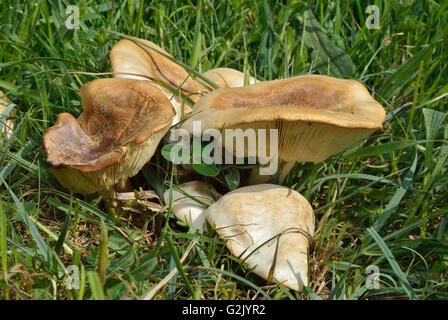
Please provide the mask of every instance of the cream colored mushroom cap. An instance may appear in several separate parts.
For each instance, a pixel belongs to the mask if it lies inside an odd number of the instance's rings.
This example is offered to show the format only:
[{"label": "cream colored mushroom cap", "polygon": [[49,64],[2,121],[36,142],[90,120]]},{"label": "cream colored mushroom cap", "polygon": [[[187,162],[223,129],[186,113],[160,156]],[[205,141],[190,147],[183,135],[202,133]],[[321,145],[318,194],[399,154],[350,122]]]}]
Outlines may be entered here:
[{"label": "cream colored mushroom cap", "polygon": [[[244,73],[241,72],[235,69],[229,68],[214,68],[203,73],[202,75],[209,79],[221,88],[242,87],[244,86],[244,81],[245,77]],[[249,77],[249,85],[253,84],[257,82],[255,78]]]},{"label": "cream colored mushroom cap", "polygon": [[267,81],[244,87],[217,89],[199,100],[195,105],[193,115],[182,125],[192,134],[194,121],[201,121],[201,127],[202,131],[212,128],[217,129],[225,128],[258,129],[277,129],[279,138],[279,157],[287,161],[300,161],[321,162],[330,156],[339,152],[359,140],[382,128],[382,123],[385,118],[385,110],[369,93],[367,89],[358,81],[339,79],[327,76],[313,75],[308,75],[279,80]]},{"label": "cream colored mushroom cap", "polygon": [[305,198],[294,190],[281,186],[270,184],[261,184],[240,188],[226,194],[206,210],[207,220],[211,225],[216,225],[216,231],[221,238],[227,240],[226,246],[234,256],[238,257],[246,262],[250,268],[254,268],[254,273],[267,280],[271,269],[275,261],[273,277],[278,281],[286,286],[295,290],[299,290],[308,283],[308,270],[307,251],[309,244],[309,238],[314,234],[314,214],[311,206]]},{"label": "cream colored mushroom cap", "polygon": [[[181,66],[167,58],[166,56],[172,57],[169,53],[152,42],[147,40],[135,38],[138,42],[134,42],[130,40],[124,39],[117,42],[112,48],[110,54],[110,59],[113,72],[124,73],[130,73],[147,76],[165,82],[175,89],[180,88],[183,93],[187,95],[193,95],[190,97],[194,100],[199,99],[197,85],[187,71]],[[130,75],[121,75],[117,74],[118,77],[130,77]],[[144,77],[140,77],[140,80],[148,80]],[[150,49],[154,47],[157,51]]]},{"label": "cream colored mushroom cap", "polygon": [[14,110],[10,110],[9,115],[3,115],[3,114],[8,106],[12,103],[10,99],[1,91],[0,92],[0,116],[2,129],[0,133],[0,143],[2,143],[6,140],[11,136],[15,126],[15,122],[12,120],[7,120],[5,119],[9,116],[13,116],[15,114]]},{"label": "cream colored mushroom cap", "polygon": [[[206,223],[205,212],[207,208],[200,203],[173,188],[172,191],[172,204],[171,209],[178,219],[192,228],[202,233],[207,230]],[[178,185],[178,187],[190,196],[208,205],[212,204],[217,196],[219,197],[218,193],[213,189],[210,189],[204,182],[198,181],[193,181]],[[170,191],[169,189],[164,192],[163,198],[166,204],[168,205],[170,200]]]},{"label": "cream colored mushroom cap", "polygon": [[[190,97],[193,101],[197,101],[200,96],[198,87],[196,83],[184,68],[167,58],[166,56],[172,57],[169,53],[152,42],[144,39],[135,38],[137,42],[125,39],[118,41],[112,48],[110,54],[110,58],[112,70],[117,78],[128,78],[148,81],[159,80],[169,85],[174,89],[180,88],[182,92]],[[177,114],[173,119],[172,126],[180,122],[183,108],[186,114],[191,112],[191,108],[187,104],[182,105],[179,97],[174,94],[166,88],[160,86],[154,83],[166,94]]]},{"label": "cream colored mushroom cap", "polygon": [[84,111],[78,119],[67,113],[59,114],[55,124],[44,132],[42,142],[44,151],[47,158],[47,162],[55,176],[63,186],[76,192],[85,194],[99,192],[112,186],[120,180],[134,176],[153,155],[161,139],[169,129],[174,115],[174,111],[168,99],[159,89],[149,82],[129,79],[97,79],[81,87],[81,98]]}]

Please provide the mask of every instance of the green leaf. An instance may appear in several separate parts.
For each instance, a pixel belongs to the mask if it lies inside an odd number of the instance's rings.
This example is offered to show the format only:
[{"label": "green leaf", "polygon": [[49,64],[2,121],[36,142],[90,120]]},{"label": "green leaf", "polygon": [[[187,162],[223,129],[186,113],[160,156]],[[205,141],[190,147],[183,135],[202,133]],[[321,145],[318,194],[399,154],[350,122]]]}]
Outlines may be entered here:
[{"label": "green leaf", "polygon": [[3,209],[3,205],[4,204],[0,203],[0,253],[1,257],[2,277],[4,289],[7,297],[8,295],[8,291],[9,291],[7,283],[8,277],[8,262],[7,257],[8,259],[7,246],[7,231],[8,233],[7,224],[7,218],[6,214]]},{"label": "green leaf", "polygon": [[142,171],[145,178],[157,194],[160,199],[163,199],[163,185],[162,178],[158,175],[156,171],[152,166],[146,165],[145,164]]},{"label": "green leaf", "polygon": [[182,158],[183,156],[182,152],[186,151],[180,145],[176,143],[177,144],[168,144],[163,146],[161,150],[161,153],[164,158],[168,161],[175,164],[184,163]]},{"label": "green leaf", "polygon": [[342,49],[334,45],[326,35],[316,19],[315,18],[310,9],[306,9],[304,13],[305,23],[304,38],[305,36],[305,44],[309,47],[313,49],[312,57],[316,62],[316,68],[321,75],[329,75],[343,77],[352,77],[354,74],[354,65],[349,55]]},{"label": "green leaf", "polygon": [[71,219],[71,215],[69,214],[67,214],[62,228],[55,247],[55,253],[58,255],[60,255],[61,251],[62,251],[63,245],[65,241],[66,235],[69,228]]},{"label": "green leaf", "polygon": [[428,141],[426,145],[425,158],[425,167],[428,168],[430,167],[433,159],[433,154],[434,140],[438,132],[442,126],[442,124],[447,114],[437,111],[431,109],[423,108],[422,110],[425,122],[426,132],[426,138]]},{"label": "green leaf", "polygon": [[153,258],[138,266],[130,272],[133,277],[137,280],[138,280],[142,281],[147,279],[147,274],[149,274],[154,270],[158,263],[157,258]]},{"label": "green leaf", "polygon": [[191,67],[192,69],[196,69],[199,63],[202,52],[201,51],[201,45],[202,35],[200,30],[201,14],[201,8],[200,5],[197,11],[195,29],[194,36],[193,53],[191,63]]},{"label": "green leaf", "polygon": [[238,169],[234,168],[230,168],[226,173],[225,175],[225,179],[228,186],[230,190],[234,190],[239,186],[240,182],[240,177]]},{"label": "green leaf", "polygon": [[214,177],[218,175],[220,171],[213,163],[209,165],[204,163],[196,163],[198,164],[193,164],[193,167],[195,171],[203,175],[207,176]]},{"label": "green leaf", "polygon": [[105,300],[105,297],[101,282],[101,280],[97,272],[95,271],[88,271],[87,273],[88,283],[89,281],[89,286],[92,292],[92,296],[94,300]]},{"label": "green leaf", "polygon": [[28,228],[33,239],[39,249],[40,253],[47,263],[51,263],[52,257],[52,250],[48,246],[39,233],[36,226],[30,218],[28,212],[24,208],[22,204],[15,194],[9,186],[5,181],[6,180],[1,179],[3,183],[10,193],[13,200],[16,205],[21,218]]}]

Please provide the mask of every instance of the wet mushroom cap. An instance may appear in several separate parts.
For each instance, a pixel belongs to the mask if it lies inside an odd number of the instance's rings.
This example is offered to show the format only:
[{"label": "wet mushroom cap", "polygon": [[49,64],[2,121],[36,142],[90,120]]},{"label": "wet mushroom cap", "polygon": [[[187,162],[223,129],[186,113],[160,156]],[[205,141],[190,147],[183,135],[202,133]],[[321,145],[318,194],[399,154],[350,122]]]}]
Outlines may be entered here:
[{"label": "wet mushroom cap", "polygon": [[244,87],[217,89],[199,100],[195,105],[193,115],[181,126],[192,133],[193,121],[201,121],[201,131],[211,128],[219,129],[224,128],[234,129],[239,128],[243,130],[250,128],[257,129],[277,129],[279,138],[279,155],[283,160],[304,162],[308,161],[317,163],[323,161],[330,156],[339,152],[359,140],[382,128],[382,123],[385,117],[385,110],[369,93],[363,85],[356,81],[317,75],[308,75],[279,80],[267,81]]},{"label": "wet mushroom cap", "polygon": [[307,278],[307,249],[314,232],[314,214],[311,206],[305,198],[294,190],[281,186],[270,184],[260,184],[240,188],[226,194],[208,208],[206,212],[208,224],[216,226],[216,231],[221,238],[227,240],[226,245],[232,254],[245,262],[253,269],[256,274],[267,280],[272,270],[274,279],[295,290],[299,290],[308,283]]},{"label": "wet mushroom cap", "polygon": [[77,119],[67,113],[58,114],[55,125],[46,130],[43,136],[43,147],[47,160],[47,164],[51,167],[54,174],[65,188],[73,188],[75,192],[86,193],[93,193],[113,185],[119,180],[135,175],[154,153],[160,140],[169,128],[174,115],[174,111],[167,97],[155,86],[149,82],[129,79],[97,79],[81,87],[81,97],[84,113]]}]

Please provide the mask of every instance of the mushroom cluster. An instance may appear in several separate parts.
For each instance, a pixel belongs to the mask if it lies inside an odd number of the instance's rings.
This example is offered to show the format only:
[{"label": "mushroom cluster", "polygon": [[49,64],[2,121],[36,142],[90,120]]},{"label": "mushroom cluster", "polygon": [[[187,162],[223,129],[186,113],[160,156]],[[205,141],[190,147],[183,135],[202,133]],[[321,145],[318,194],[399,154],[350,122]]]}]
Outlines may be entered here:
[{"label": "mushroom cluster", "polygon": [[[155,153],[160,142],[172,126],[180,123],[191,135],[195,134],[192,123],[200,121],[202,133],[210,129],[218,129],[225,136],[225,129],[255,129],[278,130],[278,154],[267,155],[280,158],[280,182],[296,162],[321,162],[381,128],[386,112],[362,84],[356,81],[316,75],[299,76],[286,79],[260,82],[251,77],[248,82],[242,72],[227,68],[216,68],[201,74],[192,75],[165,50],[150,41],[134,38],[119,40],[112,48],[110,58],[114,78],[98,79],[84,85],[81,89],[83,113],[77,118],[67,112],[58,115],[56,123],[43,134],[43,148],[53,174],[66,189],[85,194],[99,192],[108,204],[114,203],[114,188],[139,172]],[[181,222],[189,226],[192,232],[206,232],[213,230],[224,240],[229,251],[248,266],[256,274],[270,282],[276,281],[294,290],[300,290],[308,284],[308,251],[314,235],[314,214],[311,205],[300,193],[287,187],[263,182],[255,176],[247,185],[221,195],[210,184],[199,181],[190,181],[166,190],[162,200]],[[221,139],[222,146],[231,154],[235,154],[234,144],[228,146],[225,139]],[[244,150],[244,157],[256,157],[251,147]],[[190,99],[194,104],[191,109],[185,104]],[[262,143],[257,135],[257,144]]]}]

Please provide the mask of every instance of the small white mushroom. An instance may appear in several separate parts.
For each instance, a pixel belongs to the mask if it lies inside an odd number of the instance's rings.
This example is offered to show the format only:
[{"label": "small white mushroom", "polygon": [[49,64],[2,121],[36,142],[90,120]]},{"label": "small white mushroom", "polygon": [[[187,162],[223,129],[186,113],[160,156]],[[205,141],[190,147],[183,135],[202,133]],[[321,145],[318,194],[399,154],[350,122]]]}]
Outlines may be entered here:
[{"label": "small white mushroom", "polygon": [[[172,202],[171,209],[178,219],[192,228],[202,233],[207,229],[205,214],[207,207],[199,203],[201,202],[207,205],[211,204],[220,196],[214,189],[210,189],[204,182],[196,181],[185,183],[178,186],[183,192],[181,192],[173,188],[172,191]],[[166,204],[169,204],[170,200],[170,191],[169,189],[164,192],[163,198]]]},{"label": "small white mushroom", "polygon": [[12,103],[10,99],[1,91],[0,92],[0,127],[2,128],[0,131],[0,143],[4,143],[5,141],[9,139],[13,132],[15,126],[15,122],[12,120],[7,120],[8,115],[9,116],[14,116],[15,114],[14,110],[10,110],[9,114],[5,113],[6,108]]},{"label": "small white mushroom", "polygon": [[311,205],[302,195],[295,191],[286,187],[270,184],[261,184],[240,188],[228,193],[221,198],[206,210],[208,224],[216,226],[216,231],[220,237],[227,240],[226,244],[231,253],[248,264],[249,268],[254,268],[254,273],[269,281],[275,280],[292,289],[299,290],[308,284],[308,269],[307,252],[310,240],[314,232],[314,215]]}]

